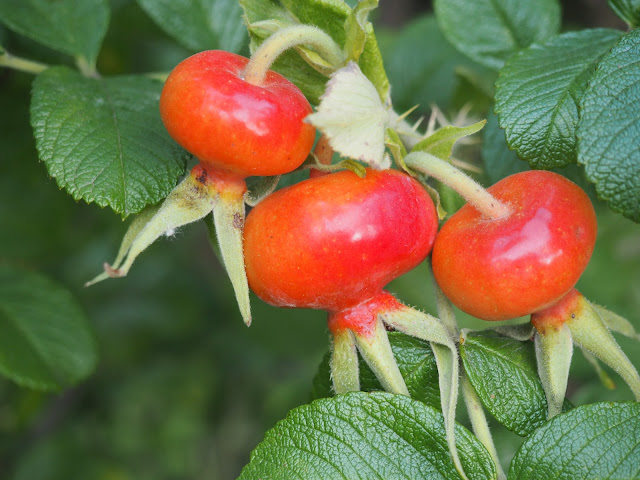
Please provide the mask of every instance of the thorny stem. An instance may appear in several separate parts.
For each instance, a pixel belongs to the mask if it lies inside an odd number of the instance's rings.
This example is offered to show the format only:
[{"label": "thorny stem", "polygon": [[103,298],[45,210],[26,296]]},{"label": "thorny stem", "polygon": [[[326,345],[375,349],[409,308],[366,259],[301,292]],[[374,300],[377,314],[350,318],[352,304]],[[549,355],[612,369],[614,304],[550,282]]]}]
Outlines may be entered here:
[{"label": "thorny stem", "polygon": [[491,219],[496,219],[507,216],[511,211],[509,207],[495,198],[477,182],[453,166],[448,162],[426,152],[413,152],[404,157],[404,162],[410,169],[418,171],[433,177],[455,190],[472,205],[484,216]]},{"label": "thorny stem", "polygon": [[49,65],[14,56],[10,54],[5,50],[0,47],[0,67],[5,67],[36,75],[49,68]]},{"label": "thorny stem", "polygon": [[305,44],[314,47],[322,57],[337,68],[344,63],[344,56],[342,50],[330,36],[318,28],[308,25],[295,25],[281,29],[266,39],[254,53],[244,71],[244,80],[255,85],[261,85],[269,69],[278,56],[288,49],[296,46]]}]

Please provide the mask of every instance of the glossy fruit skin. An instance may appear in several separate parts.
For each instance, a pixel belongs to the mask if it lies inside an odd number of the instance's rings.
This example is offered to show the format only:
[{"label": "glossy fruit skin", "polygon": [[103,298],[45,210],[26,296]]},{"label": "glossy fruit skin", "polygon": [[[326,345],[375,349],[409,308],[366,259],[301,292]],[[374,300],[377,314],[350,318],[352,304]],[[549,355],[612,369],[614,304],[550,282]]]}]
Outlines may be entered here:
[{"label": "glossy fruit skin", "polygon": [[434,245],[432,262],[435,278],[447,297],[462,310],[478,318],[486,320],[503,320],[531,314],[551,306],[573,288],[589,262],[596,241],[597,223],[592,203],[582,189],[561,175],[546,171],[526,171],[505,178],[487,190],[499,200],[509,205],[512,213],[499,219],[484,218],[472,205],[466,204],[443,225]]},{"label": "glossy fruit skin", "polygon": [[302,121],[313,109],[299,89],[287,79],[272,71],[268,72],[262,85],[254,85],[242,80],[242,72],[248,62],[247,58],[226,51],[212,50],[198,53],[186,59],[176,66],[167,79],[160,98],[160,113],[166,128],[175,141],[209,167],[220,169],[240,177],[276,175],[292,171],[305,160],[312,147],[315,137],[315,129]]},{"label": "glossy fruit skin", "polygon": [[380,293],[387,283],[418,265],[431,251],[437,229],[437,216],[432,200],[420,184],[406,174],[392,170],[379,171],[367,169],[366,178],[360,178],[351,171],[343,171],[307,180],[275,192],[256,206],[247,217],[244,233],[245,264],[250,287],[260,297],[268,303],[279,306],[323,309],[332,312],[354,306]]}]

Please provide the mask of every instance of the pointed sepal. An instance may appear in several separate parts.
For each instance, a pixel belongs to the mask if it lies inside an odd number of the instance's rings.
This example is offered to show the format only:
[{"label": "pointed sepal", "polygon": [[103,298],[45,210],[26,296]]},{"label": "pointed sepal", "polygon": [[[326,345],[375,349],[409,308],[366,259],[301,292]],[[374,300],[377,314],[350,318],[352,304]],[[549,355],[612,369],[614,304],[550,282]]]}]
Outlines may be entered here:
[{"label": "pointed sepal", "polygon": [[401,332],[414,337],[430,342],[436,361],[438,369],[441,400],[446,436],[451,456],[457,471],[463,479],[467,478],[459,458],[455,441],[455,415],[458,396],[459,374],[459,362],[458,351],[451,331],[452,325],[455,325],[455,320],[450,320],[448,325],[443,324],[439,319],[409,307],[405,307],[380,314],[386,324]]},{"label": "pointed sepal", "polygon": [[566,325],[561,324],[536,333],[534,340],[538,372],[547,399],[549,419],[561,413],[566,392],[573,349],[573,343],[570,330]]},{"label": "pointed sepal", "polygon": [[174,188],[154,214],[152,210],[143,214],[138,221],[133,223],[123,240],[118,256],[114,265],[105,264],[105,272],[88,283],[92,284],[109,277],[115,278],[126,276],[137,257],[161,236],[173,234],[177,228],[196,221],[202,218],[212,211],[216,195],[211,185],[196,171],[197,166],[183,181]]},{"label": "pointed sepal", "polygon": [[488,423],[486,417],[482,403],[467,376],[463,373],[461,377],[461,389],[463,397],[474,434],[487,450],[496,466],[497,476],[497,480],[507,480],[506,475],[502,468]]},{"label": "pointed sepal", "polygon": [[574,341],[579,345],[617,372],[626,382],[635,396],[636,401],[640,401],[640,377],[637,370],[615,340],[598,312],[582,295],[578,294],[577,305],[574,315],[567,323]]},{"label": "pointed sepal", "polygon": [[331,354],[331,376],[334,390],[336,394],[342,394],[347,392],[360,390],[359,369],[359,363],[354,334],[351,330],[344,329],[334,333],[333,338]]}]

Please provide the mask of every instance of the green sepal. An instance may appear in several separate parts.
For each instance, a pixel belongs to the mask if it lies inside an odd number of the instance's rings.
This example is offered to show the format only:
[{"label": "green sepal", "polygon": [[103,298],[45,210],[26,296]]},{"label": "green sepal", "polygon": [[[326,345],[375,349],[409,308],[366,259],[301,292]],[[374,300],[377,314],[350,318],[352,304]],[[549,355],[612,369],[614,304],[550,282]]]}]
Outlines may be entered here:
[{"label": "green sepal", "polygon": [[126,276],[138,256],[160,237],[164,235],[170,236],[174,234],[176,229],[203,218],[212,212],[222,260],[233,285],[238,303],[244,322],[249,326],[251,322],[248,281],[246,277],[242,247],[242,234],[245,216],[243,195],[224,191],[218,191],[214,184],[205,180],[191,172],[167,197],[161,205],[146,211],[133,222],[123,239],[114,265],[104,264],[105,271],[87,283],[87,286],[109,278],[117,278]]},{"label": "green sepal", "polygon": [[448,160],[451,156],[454,145],[460,139],[474,134],[480,131],[486,124],[488,120],[482,120],[471,125],[463,127],[459,127],[451,125],[447,125],[442,127],[429,136],[414,145],[411,151],[415,152],[419,151],[423,152],[430,153],[444,160]]},{"label": "green sepal", "polygon": [[129,230],[125,235],[114,265],[105,264],[105,272],[90,281],[88,285],[96,283],[109,277],[114,278],[126,276],[136,258],[162,235],[171,236],[177,228],[196,221],[202,218],[212,211],[214,201],[208,187],[201,183],[191,175],[187,175],[185,179],[170,193],[159,208],[150,210],[142,214],[139,220],[133,222]]},{"label": "green sepal", "polygon": [[238,306],[244,322],[247,326],[251,326],[251,319],[249,288],[245,270],[243,248],[243,232],[245,217],[245,210],[243,196],[221,195],[213,205],[213,218],[220,252],[225,269],[233,286]]},{"label": "green sepal", "polygon": [[355,334],[355,340],[358,350],[363,358],[376,376],[385,390],[389,392],[409,396],[409,392],[395,360],[381,316],[377,317],[372,334],[368,338]]},{"label": "green sepal", "polygon": [[499,334],[513,339],[519,341],[527,341],[532,339],[534,335],[535,331],[534,327],[529,323],[526,323],[518,325],[507,325],[499,326],[492,329]]},{"label": "green sepal", "polygon": [[576,317],[572,319],[567,324],[574,342],[592,354],[619,374],[626,382],[634,394],[636,401],[640,401],[640,377],[636,369],[622,350],[611,334],[602,318],[585,298],[581,296],[580,301],[582,307]]},{"label": "green sepal", "polygon": [[587,350],[578,345],[584,357],[592,366],[596,372],[601,382],[606,389],[612,390],[616,388],[615,382],[602,367],[599,361],[596,356],[591,353]]},{"label": "green sepal", "polygon": [[548,419],[561,413],[566,392],[573,349],[572,333],[566,323],[555,328],[547,328],[544,334],[536,333],[534,340],[538,369],[538,373],[544,389],[548,406]]},{"label": "green sepal", "polygon": [[392,327],[396,330],[411,336],[430,342],[437,363],[441,396],[441,404],[447,441],[452,459],[459,474],[463,479],[467,478],[459,458],[455,441],[455,415],[458,396],[459,376],[459,362],[458,351],[454,340],[451,335],[450,327],[434,317],[409,307],[407,307],[394,311],[381,313],[385,323]]},{"label": "green sepal", "polygon": [[607,327],[611,330],[636,340],[640,340],[640,334],[637,333],[633,325],[625,318],[599,305],[589,302],[591,306],[598,314]]},{"label": "green sepal", "polygon": [[462,394],[474,434],[490,454],[493,461],[496,466],[497,474],[497,480],[506,480],[507,477],[502,468],[486,417],[482,403],[468,378],[463,372],[460,383]]},{"label": "green sepal", "polygon": [[347,329],[335,333],[333,337],[330,363],[331,367],[331,377],[334,390],[336,394],[342,394],[347,392],[360,390],[359,367],[359,363],[354,333]]},{"label": "green sepal", "polygon": [[278,184],[280,179],[280,174],[275,176],[270,176],[262,177],[249,187],[248,191],[245,193],[244,198],[245,203],[250,206],[254,206],[276,190]]},{"label": "green sepal", "polygon": [[84,286],[87,287],[111,277],[108,273],[108,269],[118,269],[122,263],[132,244],[135,239],[159,210],[160,205],[153,205],[146,208],[136,216],[129,226],[124,236],[116,258],[110,266],[107,262],[104,266],[105,270],[93,279],[85,283]]}]

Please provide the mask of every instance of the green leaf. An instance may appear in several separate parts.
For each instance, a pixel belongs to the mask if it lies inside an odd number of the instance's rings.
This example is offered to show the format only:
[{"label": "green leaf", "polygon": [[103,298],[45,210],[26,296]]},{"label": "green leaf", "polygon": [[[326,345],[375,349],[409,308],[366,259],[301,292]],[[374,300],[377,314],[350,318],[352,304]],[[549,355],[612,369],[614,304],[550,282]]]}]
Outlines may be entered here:
[{"label": "green leaf", "polygon": [[[322,399],[292,410],[286,418],[265,434],[265,438],[252,453],[250,462],[242,471],[239,480],[270,479],[289,479],[322,480],[335,478],[362,479],[380,478],[385,479],[399,478],[424,479],[459,479],[450,457],[444,433],[442,415],[435,409],[401,395],[378,392],[369,394],[357,392],[328,399]],[[474,479],[495,478],[495,466],[483,446],[463,427],[456,425],[456,441],[462,462],[469,477]]]},{"label": "green leaf", "polygon": [[[434,355],[428,343],[413,337],[396,332],[389,332],[388,336],[394,356],[412,398],[439,409],[440,405],[440,395],[438,387],[438,373]],[[334,396],[330,375],[330,354],[327,353],[320,364],[319,369],[313,381],[312,398],[315,399]],[[360,356],[360,383],[362,391],[382,391],[383,389],[374,374]]]},{"label": "green leaf", "polygon": [[446,38],[460,51],[472,59],[490,68],[499,69],[513,53],[535,42],[543,41],[559,32],[561,18],[559,2],[555,0],[540,0],[523,2],[518,0],[436,0],[434,6],[439,25]]},{"label": "green leaf", "polygon": [[436,104],[443,109],[449,108],[457,84],[456,68],[461,65],[471,65],[470,61],[451,46],[442,35],[435,19],[432,15],[425,15],[406,26],[388,42],[382,43],[386,69],[393,88],[391,94],[398,111],[408,110],[418,104],[425,110],[432,104]]},{"label": "green leaf", "polygon": [[139,4],[160,27],[185,47],[195,51],[200,51],[212,49],[219,49],[232,52],[238,52],[246,42],[246,29],[242,16],[242,11],[237,0],[138,0]]},{"label": "green leaf", "polygon": [[640,103],[640,70],[638,60],[640,56],[640,30],[636,29],[623,36],[610,52],[603,57],[582,99],[582,111],[577,133],[578,139],[578,162],[584,166],[587,178],[594,183],[599,197],[608,202],[610,208],[637,222],[640,222],[640,151],[637,146],[640,136],[640,118],[637,107]]},{"label": "green leaf", "polygon": [[545,480],[552,478],[559,480],[571,480],[580,478],[601,479],[625,479],[640,478],[640,462],[638,461],[640,449],[640,403],[596,403],[576,408],[567,413],[556,417],[533,433],[522,445],[513,459],[508,476],[509,480]]},{"label": "green leaf", "polygon": [[448,160],[451,156],[454,145],[456,141],[464,137],[472,135],[476,133],[482,129],[486,123],[486,119],[465,127],[457,127],[452,125],[448,125],[441,128],[428,137],[418,143],[412,148],[412,152],[419,151],[430,153],[435,156],[444,160]]},{"label": "green leaf", "polygon": [[157,203],[171,191],[185,167],[185,153],[168,135],[161,122],[158,105],[162,84],[141,76],[126,76],[101,79],[86,78],[65,67],[54,67],[43,72],[34,80],[31,108],[31,120],[40,157],[45,163],[51,176],[76,199],[109,207],[124,217],[140,211],[147,205]]},{"label": "green leaf", "polygon": [[36,41],[56,50],[78,57],[83,57],[90,65],[94,65],[108,26],[110,13],[108,0],[3,0],[0,4],[0,21],[9,28]]},{"label": "green leaf", "polygon": [[[240,0],[240,4],[244,10],[249,29],[251,50],[254,51],[269,34],[273,33],[273,29],[298,24],[304,24],[317,26],[331,36],[340,46],[344,46],[346,40],[345,23],[350,14],[351,10],[344,2],[336,0],[308,0],[304,2],[289,0],[278,2],[274,0]],[[327,78],[316,71],[296,51],[288,51],[279,57],[272,68],[286,77],[299,87],[312,104],[319,104],[319,98],[324,91]],[[365,75],[374,85],[382,98],[386,98],[390,86],[382,63],[382,59],[372,28],[369,23],[366,28],[367,34],[363,52],[360,56],[358,64]]]},{"label": "green leaf", "polygon": [[482,157],[485,168],[485,173],[491,185],[505,177],[529,169],[528,164],[520,159],[516,152],[509,149],[507,144],[504,130],[500,129],[497,116],[492,113],[488,113],[487,124],[483,132]]},{"label": "green leaf", "polygon": [[608,0],[608,3],[611,9],[632,28],[640,26],[640,0]]},{"label": "green leaf", "polygon": [[621,35],[621,31],[606,29],[594,29],[577,32],[569,32],[554,38],[543,44],[535,44],[511,57],[500,72],[496,87],[496,111],[500,120],[500,126],[505,129],[508,144],[523,159],[527,160],[532,168],[545,169],[564,166],[576,162],[576,131],[579,114],[579,102],[595,69],[596,63],[613,45]]},{"label": "green leaf", "polygon": [[346,39],[345,51],[347,52],[348,60],[352,60],[357,62],[364,49],[366,38],[366,30],[368,22],[368,17],[371,11],[378,7],[378,0],[361,0],[351,11],[345,23]]},{"label": "green leaf", "polygon": [[0,372],[20,385],[43,390],[60,390],[85,378],[94,370],[97,360],[96,344],[88,321],[78,302],[69,291],[39,274],[1,263],[0,268]]},{"label": "green leaf", "polygon": [[495,418],[508,429],[522,436],[528,435],[547,420],[547,405],[544,391],[538,376],[534,349],[532,342],[522,342],[487,331],[482,332],[468,332],[460,346],[461,356],[465,370],[470,381],[482,402]]}]

